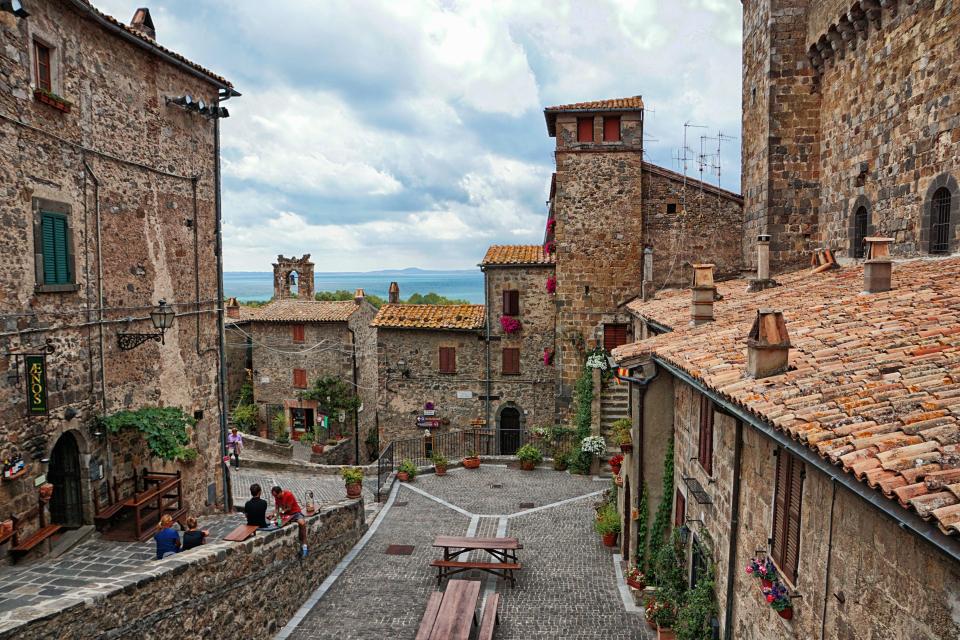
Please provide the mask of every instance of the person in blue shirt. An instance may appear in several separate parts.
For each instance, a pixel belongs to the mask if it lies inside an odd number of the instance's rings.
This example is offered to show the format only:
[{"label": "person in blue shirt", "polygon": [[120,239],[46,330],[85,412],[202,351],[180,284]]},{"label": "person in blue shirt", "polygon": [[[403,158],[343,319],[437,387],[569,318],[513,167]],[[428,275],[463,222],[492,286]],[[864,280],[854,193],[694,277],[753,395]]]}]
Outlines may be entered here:
[{"label": "person in blue shirt", "polygon": [[173,520],[171,515],[163,515],[159,524],[159,531],[155,534],[154,538],[156,542],[156,559],[160,560],[177,553],[180,549],[181,545],[180,536],[173,527]]}]

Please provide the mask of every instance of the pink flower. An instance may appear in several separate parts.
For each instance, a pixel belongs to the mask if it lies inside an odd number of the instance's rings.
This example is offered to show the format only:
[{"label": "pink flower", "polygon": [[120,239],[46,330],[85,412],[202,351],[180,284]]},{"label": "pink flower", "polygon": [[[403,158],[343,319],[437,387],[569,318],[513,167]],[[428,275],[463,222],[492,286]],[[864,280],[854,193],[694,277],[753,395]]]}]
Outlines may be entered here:
[{"label": "pink flower", "polygon": [[549,276],[546,282],[546,290],[549,294],[553,294],[556,292],[557,280],[555,276]]},{"label": "pink flower", "polygon": [[753,567],[749,566],[748,565],[745,569],[746,573],[748,574],[752,574],[753,572]]}]

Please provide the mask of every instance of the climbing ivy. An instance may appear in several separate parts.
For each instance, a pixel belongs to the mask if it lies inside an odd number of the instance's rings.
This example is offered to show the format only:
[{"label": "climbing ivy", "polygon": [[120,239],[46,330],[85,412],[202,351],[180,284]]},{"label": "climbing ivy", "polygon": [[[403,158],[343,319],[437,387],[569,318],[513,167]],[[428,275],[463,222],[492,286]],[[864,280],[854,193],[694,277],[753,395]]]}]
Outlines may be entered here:
[{"label": "climbing ivy", "polygon": [[576,412],[574,418],[574,426],[577,432],[577,437],[578,441],[583,439],[591,434],[593,393],[593,382],[592,369],[585,367],[584,368],[574,387],[574,398],[576,406]]},{"label": "climbing ivy", "polygon": [[635,564],[644,574],[648,574],[649,568],[648,531],[649,530],[648,513],[648,490],[645,482],[642,483],[640,499],[638,504],[637,535],[637,548],[635,556]]},{"label": "climbing ivy", "polygon": [[198,453],[195,448],[187,447],[190,441],[188,428],[195,424],[195,420],[177,407],[147,407],[132,411],[123,411],[107,416],[98,417],[99,424],[111,434],[116,434],[125,429],[137,429],[145,439],[151,454],[164,460],[192,461],[197,458]]},{"label": "climbing ivy", "polygon": [[[669,439],[665,457],[662,481],[663,490],[660,504],[659,504],[650,530],[649,549],[649,558],[657,558],[659,551],[665,542],[669,526],[672,507],[674,484],[674,449],[673,438]],[[655,568],[651,565],[651,570],[655,572]]]}]

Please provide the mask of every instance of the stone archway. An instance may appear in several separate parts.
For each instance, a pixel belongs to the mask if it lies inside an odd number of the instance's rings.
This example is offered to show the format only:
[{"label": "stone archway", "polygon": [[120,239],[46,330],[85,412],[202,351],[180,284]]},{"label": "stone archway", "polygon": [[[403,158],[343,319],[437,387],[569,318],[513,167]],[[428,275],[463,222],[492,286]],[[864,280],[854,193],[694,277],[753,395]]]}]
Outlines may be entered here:
[{"label": "stone archway", "polygon": [[47,473],[47,481],[54,485],[54,491],[49,505],[51,522],[69,527],[80,527],[84,522],[83,481],[84,477],[81,456],[81,443],[72,430],[62,434],[55,444],[50,455]]},{"label": "stone archway", "polygon": [[498,451],[499,455],[513,455],[522,444],[525,425],[525,419],[523,411],[513,402],[506,402],[498,408],[496,419]]},{"label": "stone archway", "polygon": [[955,178],[947,172],[933,179],[927,187],[922,205],[918,253],[931,253],[932,238],[931,233],[933,226],[932,214],[934,207],[934,195],[944,189],[950,194],[950,202],[946,234],[946,249],[943,253],[951,253],[957,248],[956,235],[956,227],[957,221],[960,216],[960,186]]}]

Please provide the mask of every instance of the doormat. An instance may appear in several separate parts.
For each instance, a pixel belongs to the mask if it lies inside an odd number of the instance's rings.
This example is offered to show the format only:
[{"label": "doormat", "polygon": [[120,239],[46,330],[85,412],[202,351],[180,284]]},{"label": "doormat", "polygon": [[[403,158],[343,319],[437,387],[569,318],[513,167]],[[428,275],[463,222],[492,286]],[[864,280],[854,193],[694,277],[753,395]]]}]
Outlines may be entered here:
[{"label": "doormat", "polygon": [[411,555],[414,550],[414,546],[410,545],[398,545],[394,544],[387,547],[385,554],[390,555]]}]

